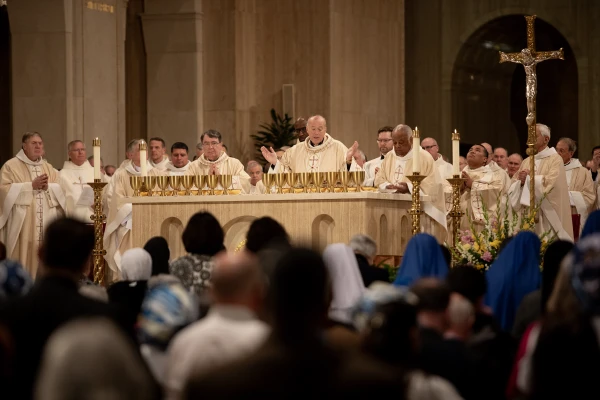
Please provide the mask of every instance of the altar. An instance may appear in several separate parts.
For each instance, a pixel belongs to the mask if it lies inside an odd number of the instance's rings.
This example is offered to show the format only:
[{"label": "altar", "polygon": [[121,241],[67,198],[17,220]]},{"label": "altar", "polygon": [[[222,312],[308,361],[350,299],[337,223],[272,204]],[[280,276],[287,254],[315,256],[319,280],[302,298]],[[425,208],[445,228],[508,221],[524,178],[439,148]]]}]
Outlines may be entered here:
[{"label": "altar", "polygon": [[[351,237],[361,232],[374,238],[378,244],[378,254],[401,256],[411,236],[411,217],[408,212],[411,207],[411,196],[407,194],[387,194],[371,192],[356,192],[352,193],[327,193],[201,196],[174,196],[130,197],[122,200],[132,203],[132,239],[134,247],[142,247],[150,237],[163,236],[168,240],[172,259],[185,254],[181,238],[184,227],[192,215],[200,211],[210,212],[220,221],[225,234],[225,245],[228,250],[235,250],[242,243],[253,220],[265,216],[273,218],[284,226],[294,244],[306,246],[321,252],[328,244],[341,242],[348,243]],[[421,215],[421,230],[432,234],[441,242],[445,241],[446,233],[426,215]],[[429,201],[423,195],[422,202]]]}]

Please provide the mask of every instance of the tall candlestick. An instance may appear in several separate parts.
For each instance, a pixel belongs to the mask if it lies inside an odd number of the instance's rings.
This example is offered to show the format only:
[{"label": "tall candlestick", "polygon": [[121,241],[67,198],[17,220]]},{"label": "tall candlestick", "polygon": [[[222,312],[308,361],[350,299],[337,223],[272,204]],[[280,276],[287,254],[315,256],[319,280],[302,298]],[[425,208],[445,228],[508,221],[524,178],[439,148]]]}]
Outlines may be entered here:
[{"label": "tall candlestick", "polygon": [[420,171],[420,152],[421,148],[420,141],[420,136],[418,128],[416,126],[413,132],[412,138],[413,160],[413,165],[412,170],[413,174],[418,174]]},{"label": "tall candlestick", "polygon": [[460,174],[460,156],[459,152],[460,136],[456,129],[455,129],[453,133],[452,134],[452,151],[453,171],[453,175],[455,176],[459,176]]},{"label": "tall candlestick", "polygon": [[93,148],[94,170],[94,180],[100,180],[101,178],[101,162],[100,147],[101,143],[100,139],[96,137],[93,141]]},{"label": "tall candlestick", "polygon": [[142,140],[139,144],[140,155],[140,159],[141,175],[143,177],[147,176],[147,146],[146,142]]}]

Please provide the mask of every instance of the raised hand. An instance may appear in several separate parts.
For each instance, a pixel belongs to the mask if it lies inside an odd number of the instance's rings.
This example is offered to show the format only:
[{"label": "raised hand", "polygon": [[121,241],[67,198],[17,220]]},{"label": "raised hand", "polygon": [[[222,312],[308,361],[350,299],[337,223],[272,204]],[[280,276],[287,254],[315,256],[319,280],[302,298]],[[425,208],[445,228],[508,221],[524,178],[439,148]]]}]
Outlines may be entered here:
[{"label": "raised hand", "polygon": [[354,143],[348,151],[347,150],[346,156],[346,160],[347,162],[351,162],[352,160],[352,158],[355,152],[357,152],[359,145],[357,141],[354,142]]},{"label": "raised hand", "polygon": [[268,149],[264,146],[262,146],[261,149],[262,154],[265,160],[269,162],[270,164],[275,165],[277,162],[277,155],[273,148]]}]

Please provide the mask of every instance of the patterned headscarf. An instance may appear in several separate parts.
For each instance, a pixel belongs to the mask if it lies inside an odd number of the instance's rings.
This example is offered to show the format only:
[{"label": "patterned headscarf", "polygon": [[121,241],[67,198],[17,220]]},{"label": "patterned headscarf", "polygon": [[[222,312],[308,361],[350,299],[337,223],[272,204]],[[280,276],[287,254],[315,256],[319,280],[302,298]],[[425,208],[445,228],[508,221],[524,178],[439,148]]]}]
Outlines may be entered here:
[{"label": "patterned headscarf", "polygon": [[33,281],[20,263],[16,261],[6,259],[0,262],[0,300],[25,295],[30,290],[33,285]]},{"label": "patterned headscarf", "polygon": [[196,297],[188,292],[182,284],[178,283],[164,283],[149,289],[143,302],[138,319],[138,338],[141,344],[147,344],[156,346],[165,350],[173,336],[180,330],[197,319],[199,310],[198,302]]},{"label": "patterned headscarf", "polygon": [[575,293],[585,311],[594,315],[600,315],[600,234],[596,233],[585,237],[578,242],[571,253],[570,257],[566,261],[571,263],[571,282]]}]

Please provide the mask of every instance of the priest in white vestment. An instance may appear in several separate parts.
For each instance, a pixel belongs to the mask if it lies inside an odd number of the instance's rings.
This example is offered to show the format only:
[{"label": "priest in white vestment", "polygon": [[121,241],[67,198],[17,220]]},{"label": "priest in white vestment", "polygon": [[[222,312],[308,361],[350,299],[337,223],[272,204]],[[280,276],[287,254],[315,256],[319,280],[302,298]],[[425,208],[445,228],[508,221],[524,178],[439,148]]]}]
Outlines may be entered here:
[{"label": "priest in white vestment", "polygon": [[[65,211],[67,216],[89,224],[93,223],[91,216],[93,213],[93,204],[94,198],[93,189],[87,184],[94,181],[94,168],[86,157],[86,151],[85,144],[80,140],[74,140],[68,144],[68,154],[69,160],[65,162],[59,174],[59,184],[65,195],[66,207]],[[103,173],[102,178],[105,182],[105,176]]]},{"label": "priest in white vestment", "polygon": [[[124,252],[132,247],[132,239],[130,231],[132,226],[132,204],[127,202],[124,203],[120,201],[133,195],[133,190],[130,184],[130,177],[135,176],[141,176],[139,144],[140,140],[138,140],[131,145],[135,149],[131,153],[132,158],[121,167],[114,174],[106,192],[106,197],[109,209],[104,236],[104,248],[107,252],[105,259],[109,268],[106,272],[106,281],[111,282],[120,279],[121,275],[121,257]],[[147,161],[146,163],[148,176],[155,176],[160,173]]]},{"label": "priest in white vestment", "polygon": [[[196,161],[192,162],[187,172],[190,175],[232,175],[232,186],[228,189],[241,189],[243,193],[248,193],[250,184],[249,182],[250,178],[245,171],[242,163],[237,159],[228,156],[223,149],[222,137],[221,133],[215,130],[208,130],[202,134],[201,139],[203,146],[203,153]],[[220,183],[216,189],[222,190]],[[204,189],[208,188],[206,185]]]},{"label": "priest in white vestment", "polygon": [[57,218],[64,215],[65,203],[64,195],[58,183],[59,176],[51,165],[41,157],[44,151],[43,139],[38,132],[27,132],[22,139],[22,148],[15,157],[7,161],[0,171],[0,203],[1,207],[0,222],[0,240],[5,244],[7,258],[19,261],[31,276],[35,278],[38,268],[38,247],[42,242],[45,229],[47,225]]},{"label": "priest in white vestment", "polygon": [[[465,214],[461,219],[461,229],[465,230],[470,229],[469,218],[471,219],[476,230],[479,231],[484,228],[485,223],[484,214],[484,206],[488,211],[488,215],[491,219],[497,211],[498,199],[503,197],[507,192],[510,186],[510,181],[507,175],[500,170],[492,171],[488,164],[486,166],[487,160],[490,156],[482,145],[473,145],[467,155],[467,165],[462,172],[462,178],[466,179],[463,187],[460,201],[461,209]],[[506,204],[502,200],[499,205]]]},{"label": "priest in white vestment", "polygon": [[[498,147],[494,149],[493,156],[493,161],[502,169],[506,171],[508,167],[508,154],[507,150],[501,147]],[[492,156],[491,154],[490,157]]]},{"label": "priest in white vestment", "polygon": [[596,194],[594,188],[594,183],[592,179],[591,172],[581,164],[579,160],[572,157],[577,148],[575,141],[569,138],[561,138],[557,143],[556,150],[563,160],[566,173],[567,184],[569,188],[569,195],[572,215],[579,215],[580,224],[578,233],[581,231],[590,212],[594,210],[596,199]]},{"label": "priest in white vestment", "polygon": [[309,118],[307,122],[307,127],[308,139],[295,145],[289,149],[282,155],[281,160],[278,160],[275,151],[272,149],[261,148],[263,156],[271,165],[268,173],[291,172],[297,173],[304,172],[333,172],[349,170],[353,162],[353,156],[358,148],[358,143],[354,142],[353,146],[349,149],[341,142],[332,138],[327,132],[326,119],[319,115],[316,115]]},{"label": "priest in white vestment", "polygon": [[[550,129],[545,125],[536,123],[536,133],[537,137],[535,147],[537,151],[535,158],[535,198],[536,204],[546,195],[536,216],[536,224],[535,229],[538,234],[550,231],[554,232],[559,239],[574,241],[569,196],[569,191],[566,178],[566,173],[563,161],[554,148],[549,148],[548,143],[550,139]],[[510,204],[515,211],[529,212],[530,201],[529,180],[530,156],[523,161],[519,170],[513,177],[509,193]]]},{"label": "priest in white vestment", "polygon": [[401,124],[395,127],[392,135],[394,147],[394,151],[390,151],[386,156],[375,178],[375,184],[381,193],[402,193],[407,194],[412,192],[412,185],[407,176],[413,174],[413,151],[419,151],[419,161],[420,167],[418,172],[427,177],[420,183],[421,194],[429,196],[427,200],[422,202],[423,211],[440,227],[443,234],[436,232],[427,232],[436,236],[439,242],[443,242],[446,238],[447,227],[443,187],[438,169],[435,165],[434,161],[430,154],[421,148],[412,149],[412,130],[409,126]]},{"label": "priest in white vestment", "polygon": [[[266,189],[262,181],[263,169],[259,163],[255,161],[249,161],[247,165],[247,172],[250,177],[248,194],[266,194]],[[273,187],[272,190],[276,190]]]},{"label": "priest in white vestment", "polygon": [[393,143],[392,136],[393,127],[389,126],[385,126],[378,130],[377,138],[377,142],[380,153],[378,157],[368,161],[362,167],[365,172],[365,179],[362,186],[370,187],[374,186],[375,176],[379,169],[384,159],[385,155],[393,149]]},{"label": "priest in white vestment", "polygon": [[429,137],[423,139],[421,142],[421,147],[428,152],[429,152],[434,160],[435,164],[439,171],[443,186],[444,192],[446,213],[450,212],[452,208],[452,185],[446,180],[452,177],[452,164],[448,163],[439,152],[439,147],[435,139]]},{"label": "priest in white vestment", "polygon": [[512,179],[519,169],[522,163],[523,159],[521,155],[517,153],[513,153],[508,157],[507,170],[508,176]]},{"label": "priest in white vestment", "polygon": [[153,167],[155,169],[159,171],[166,171],[169,160],[168,156],[166,154],[166,146],[165,142],[162,138],[154,137],[149,140],[148,144],[150,163]]},{"label": "priest in white vestment", "polygon": [[188,150],[188,146],[184,143],[180,142],[175,142],[171,147],[171,158],[166,165],[165,173],[170,176],[180,176],[185,175],[189,168],[191,164],[189,160]]}]

